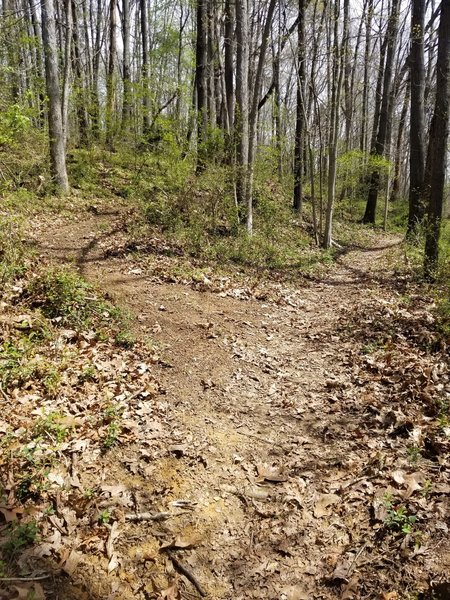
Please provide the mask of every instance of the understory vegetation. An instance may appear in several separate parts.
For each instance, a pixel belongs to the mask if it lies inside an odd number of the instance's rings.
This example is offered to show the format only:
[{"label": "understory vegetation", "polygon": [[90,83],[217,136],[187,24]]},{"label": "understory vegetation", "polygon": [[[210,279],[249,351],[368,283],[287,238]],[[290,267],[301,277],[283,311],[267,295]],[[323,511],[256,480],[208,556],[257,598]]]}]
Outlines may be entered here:
[{"label": "understory vegetation", "polygon": [[[212,165],[199,176],[192,174],[192,165],[169,147],[158,152],[146,153],[73,150],[68,161],[74,192],[62,201],[34,188],[8,186],[3,192],[0,239],[2,295],[2,314],[0,324],[0,404],[9,415],[1,415],[0,512],[5,520],[0,529],[0,577],[30,576],[30,567],[47,569],[45,556],[37,559],[33,548],[44,548],[56,516],[69,519],[63,529],[69,536],[75,526],[63,510],[79,513],[78,528],[107,543],[118,514],[109,506],[107,489],[93,480],[91,486],[78,486],[77,474],[69,481],[59,465],[71,463],[73,452],[87,448],[96,461],[111,461],[111,453],[119,452],[136,438],[131,399],[154,399],[162,389],[148,366],[163,361],[156,353],[152,342],[137,333],[133,317],[115,306],[106,294],[85,281],[70,260],[58,267],[47,261],[29,235],[35,224],[50,219],[95,218],[99,239],[105,238],[104,257],[128,257],[138,268],[165,280],[223,293],[227,285],[245,285],[249,297],[283,300],[276,288],[304,281],[320,281],[350,251],[372,244],[379,233],[359,224],[359,204],[347,197],[336,206],[336,248],[320,251],[311,240],[311,217],[306,206],[302,222],[289,209],[286,190],[271,177],[271,161],[261,163],[255,179],[255,234],[250,238],[239,223],[225,166]],[[397,459],[427,474],[411,479],[402,471],[395,472],[394,480],[419,490],[417,497],[401,499],[390,489],[374,508],[384,552],[390,553],[398,542],[418,549],[434,535],[433,515],[442,491],[434,479],[433,464],[441,462],[448,449],[450,417],[443,357],[449,348],[450,312],[448,289],[450,231],[447,225],[443,233],[440,274],[432,286],[421,281],[422,257],[415,240],[403,241],[397,233],[403,217],[401,207],[393,206],[390,215],[393,253],[385,259],[399,291],[393,304],[374,303],[368,313],[352,312],[343,334],[356,346],[351,368],[372,396],[371,409],[360,417],[365,428],[392,420],[391,438],[399,441]],[[395,415],[385,414],[381,391],[373,387],[379,379],[391,382],[390,397]],[[31,597],[44,597],[44,583],[17,584]],[[425,414],[428,422],[412,440],[408,435]],[[118,215],[119,231],[107,220],[110,213]],[[67,562],[67,574],[74,555],[58,555]],[[151,259],[158,256],[165,259],[162,269]],[[61,493],[65,496],[66,509],[61,509]],[[107,555],[112,566],[115,557]]]}]

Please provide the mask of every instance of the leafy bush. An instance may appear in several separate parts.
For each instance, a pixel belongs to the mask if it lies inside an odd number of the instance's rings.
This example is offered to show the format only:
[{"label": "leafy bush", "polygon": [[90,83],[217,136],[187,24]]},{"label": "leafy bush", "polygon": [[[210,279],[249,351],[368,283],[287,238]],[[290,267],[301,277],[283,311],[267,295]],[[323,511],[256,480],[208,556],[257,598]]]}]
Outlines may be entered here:
[{"label": "leafy bush", "polygon": [[100,337],[110,337],[112,333],[118,345],[130,347],[135,343],[135,339],[129,329],[130,315],[97,295],[95,289],[76,273],[66,268],[52,268],[37,275],[30,283],[26,291],[27,302],[34,308],[38,308],[46,318],[54,320],[55,324],[83,329],[93,327],[97,330]]},{"label": "leafy bush", "polygon": [[31,125],[30,117],[26,114],[26,110],[18,104],[14,104],[0,111],[0,148],[8,146],[18,139],[17,137],[28,130]]},{"label": "leafy bush", "polygon": [[29,285],[28,292],[32,305],[40,308],[45,317],[52,319],[60,319],[64,325],[79,325],[86,322],[99,310],[97,297],[90,295],[94,292],[87,283],[75,273],[67,269],[52,269],[37,276]]},{"label": "leafy bush", "polygon": [[25,249],[21,241],[20,230],[20,225],[17,220],[0,216],[0,287],[3,288],[4,284],[22,274],[24,270]]}]

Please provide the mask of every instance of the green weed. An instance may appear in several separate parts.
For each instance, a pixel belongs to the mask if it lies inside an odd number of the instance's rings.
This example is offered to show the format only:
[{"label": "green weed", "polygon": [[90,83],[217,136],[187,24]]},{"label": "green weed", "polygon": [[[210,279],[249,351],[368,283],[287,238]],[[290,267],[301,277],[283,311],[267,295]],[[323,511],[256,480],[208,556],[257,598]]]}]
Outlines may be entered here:
[{"label": "green weed", "polygon": [[105,436],[103,442],[103,447],[107,450],[111,448],[116,444],[121,433],[122,429],[120,421],[122,416],[123,409],[121,407],[114,405],[109,405],[105,410],[103,414],[103,420],[107,424]]},{"label": "green weed", "polygon": [[4,556],[9,560],[13,560],[27,547],[35,543],[38,537],[39,529],[36,521],[32,521],[25,523],[21,523],[14,521],[9,526],[6,532],[6,541],[1,548]]},{"label": "green weed", "polygon": [[384,522],[386,528],[394,532],[400,532],[406,535],[411,533],[418,517],[414,515],[409,514],[405,506],[399,505],[394,505],[391,497],[387,495],[384,500],[384,504],[387,510],[387,516]]},{"label": "green weed", "polygon": [[106,509],[99,514],[97,519],[98,523],[102,525],[107,524],[110,522],[111,516],[110,511]]},{"label": "green weed", "polygon": [[415,464],[418,462],[421,457],[421,452],[419,447],[415,445],[410,445],[412,446],[407,447],[407,452],[410,463]]},{"label": "green weed", "polygon": [[38,420],[33,427],[32,437],[35,439],[43,438],[51,441],[56,444],[60,444],[69,434],[69,429],[63,422],[64,416],[59,413],[53,412]]},{"label": "green weed", "polygon": [[3,290],[5,284],[15,279],[23,274],[26,268],[25,261],[26,254],[24,246],[21,240],[21,223],[16,219],[9,217],[0,217],[0,290]]},{"label": "green weed", "polygon": [[37,276],[30,284],[27,291],[27,301],[31,306],[39,308],[45,317],[52,319],[54,324],[84,329],[95,328],[100,337],[110,340],[112,331],[118,345],[129,347],[133,345],[135,341],[129,329],[131,318],[129,314],[99,297],[94,288],[75,272],[65,268],[58,268],[45,271]]},{"label": "green weed", "polygon": [[59,388],[61,379],[61,375],[58,367],[44,357],[39,355],[36,347],[27,336],[25,336],[13,341],[6,341],[0,345],[0,384],[6,389],[13,386],[22,386],[32,380],[39,382],[47,395],[51,397],[55,396]]}]

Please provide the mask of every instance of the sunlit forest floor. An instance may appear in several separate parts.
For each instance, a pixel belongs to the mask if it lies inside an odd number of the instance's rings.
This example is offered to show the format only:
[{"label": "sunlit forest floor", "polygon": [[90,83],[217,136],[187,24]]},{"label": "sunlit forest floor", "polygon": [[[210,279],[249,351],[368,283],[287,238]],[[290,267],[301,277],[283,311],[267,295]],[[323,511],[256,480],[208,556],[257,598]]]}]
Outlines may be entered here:
[{"label": "sunlit forest floor", "polygon": [[384,600],[450,598],[449,452],[450,448],[448,326],[430,291],[418,285],[399,235],[368,231],[324,261],[310,259],[308,269],[257,267],[198,258],[157,230],[137,227],[140,217],[132,203],[119,198],[87,200],[77,194],[62,205],[29,215],[19,237],[24,256],[9,256],[1,307],[0,412],[0,598],[84,599],[181,598],[241,599],[380,598]]}]

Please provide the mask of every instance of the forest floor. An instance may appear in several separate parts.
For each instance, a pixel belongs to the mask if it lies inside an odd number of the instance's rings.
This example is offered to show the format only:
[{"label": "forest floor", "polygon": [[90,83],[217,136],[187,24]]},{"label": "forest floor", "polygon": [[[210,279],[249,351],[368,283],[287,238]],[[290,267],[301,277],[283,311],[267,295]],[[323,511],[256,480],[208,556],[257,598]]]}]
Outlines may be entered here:
[{"label": "forest floor", "polygon": [[[4,583],[4,598],[23,597],[32,588],[36,598],[87,599],[209,598],[235,600],[258,598],[278,600],[376,598],[391,600],[403,598],[450,598],[450,519],[449,426],[439,409],[450,395],[448,363],[444,345],[437,347],[432,304],[397,267],[404,259],[399,237],[373,233],[371,246],[347,248],[333,266],[317,276],[292,279],[263,276],[249,282],[243,274],[193,274],[174,249],[155,238],[137,249],[128,241],[127,224],[133,215],[100,203],[94,207],[75,207],[64,216],[48,215],[35,218],[28,239],[44,264],[71,264],[111,300],[130,311],[139,350],[105,350],[106,341],[77,343],[86,363],[93,364],[99,374],[71,396],[68,392],[56,402],[58,409],[83,423],[59,452],[60,464],[52,468],[51,486],[42,496],[52,498],[52,515],[36,512],[46,523],[39,543],[25,553],[24,564],[52,565],[52,578]],[[95,431],[84,420],[103,395],[118,406],[114,441],[106,451],[96,445]],[[125,385],[117,384],[119,372]]]}]

